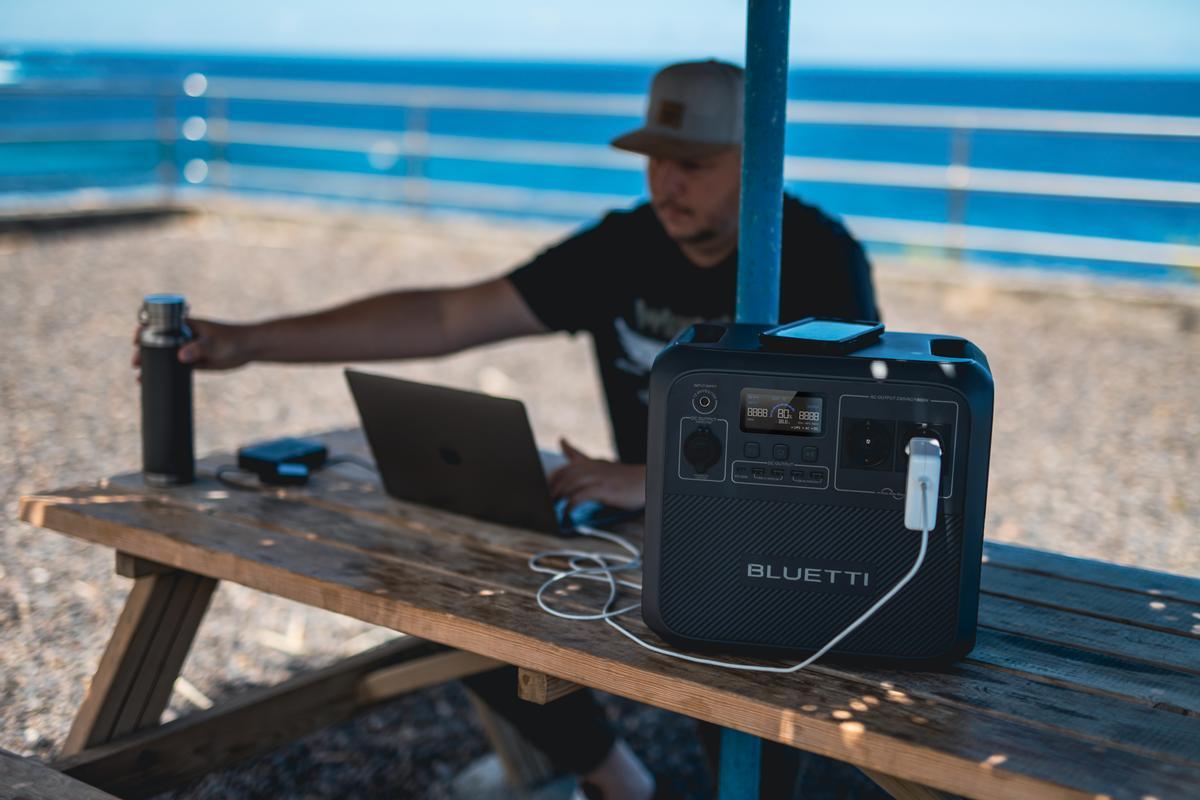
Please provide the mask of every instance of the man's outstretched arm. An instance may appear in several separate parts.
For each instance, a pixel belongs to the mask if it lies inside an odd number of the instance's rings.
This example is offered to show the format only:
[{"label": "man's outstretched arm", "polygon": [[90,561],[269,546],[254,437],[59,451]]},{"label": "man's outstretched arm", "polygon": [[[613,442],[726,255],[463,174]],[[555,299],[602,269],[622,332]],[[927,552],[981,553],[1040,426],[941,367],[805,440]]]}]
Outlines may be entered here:
[{"label": "man's outstretched arm", "polygon": [[229,369],[253,361],[286,362],[333,362],[384,360],[435,356],[455,352],[476,345],[548,331],[505,276],[469,286],[455,288],[404,290],[376,295],[317,312],[247,324],[220,323],[202,319],[190,320],[196,339],[181,349],[180,359],[202,368]]}]

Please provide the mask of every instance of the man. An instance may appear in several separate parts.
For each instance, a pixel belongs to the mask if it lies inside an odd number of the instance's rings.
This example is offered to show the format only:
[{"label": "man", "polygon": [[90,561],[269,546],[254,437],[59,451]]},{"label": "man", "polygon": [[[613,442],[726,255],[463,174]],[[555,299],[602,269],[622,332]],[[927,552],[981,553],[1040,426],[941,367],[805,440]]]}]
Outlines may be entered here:
[{"label": "man", "polygon": [[[627,509],[644,506],[648,375],[654,355],[680,330],[696,320],[732,320],[735,306],[743,94],[742,70],[730,64],[710,61],[671,65],[654,76],[645,126],[613,141],[615,147],[648,156],[647,175],[651,203],[610,214],[593,227],[573,235],[507,275],[466,287],[391,292],[312,314],[245,326],[192,320],[197,338],[181,350],[180,359],[202,368],[229,369],[251,361],[300,362],[358,361],[436,356],[499,340],[556,331],[589,332],[594,342],[619,457],[617,462],[587,458],[563,441],[568,463],[549,478],[552,493],[574,504],[589,500]],[[654,781],[625,744],[616,740],[591,695],[580,692],[542,708],[517,701],[513,669],[490,672],[467,682],[500,713],[510,718],[561,767],[581,775],[589,797],[638,799],[651,796]],[[878,320],[869,268],[862,249],[839,224],[793,198],[784,197],[780,321],[812,315]]]}]

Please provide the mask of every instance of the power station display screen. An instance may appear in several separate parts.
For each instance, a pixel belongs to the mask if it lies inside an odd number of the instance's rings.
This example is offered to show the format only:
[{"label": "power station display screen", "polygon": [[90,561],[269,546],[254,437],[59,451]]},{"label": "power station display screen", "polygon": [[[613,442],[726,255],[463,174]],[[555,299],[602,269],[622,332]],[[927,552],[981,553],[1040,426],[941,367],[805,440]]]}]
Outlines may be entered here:
[{"label": "power station display screen", "polygon": [[741,392],[741,428],[743,432],[767,433],[809,436],[821,435],[823,431],[823,398],[819,395],[771,389],[744,388]]}]

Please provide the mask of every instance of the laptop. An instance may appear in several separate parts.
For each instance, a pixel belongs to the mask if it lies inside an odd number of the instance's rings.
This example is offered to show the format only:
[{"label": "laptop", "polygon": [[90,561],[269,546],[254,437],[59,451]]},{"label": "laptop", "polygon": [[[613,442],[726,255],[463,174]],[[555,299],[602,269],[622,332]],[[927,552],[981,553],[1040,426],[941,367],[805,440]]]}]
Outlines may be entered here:
[{"label": "laptop", "polygon": [[501,523],[556,534],[571,534],[579,524],[600,525],[634,517],[642,510],[632,512],[583,502],[564,517],[565,500],[555,503],[549,493],[547,473],[566,461],[561,455],[538,452],[523,402],[348,369],[344,370],[386,492],[393,497]]}]

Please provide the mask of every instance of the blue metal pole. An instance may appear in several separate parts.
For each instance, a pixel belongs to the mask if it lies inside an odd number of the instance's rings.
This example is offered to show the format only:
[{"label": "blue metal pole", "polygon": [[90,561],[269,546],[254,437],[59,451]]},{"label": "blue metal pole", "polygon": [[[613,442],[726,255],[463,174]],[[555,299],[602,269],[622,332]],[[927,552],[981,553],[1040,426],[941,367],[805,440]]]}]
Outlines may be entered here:
[{"label": "blue metal pole", "polygon": [[[786,112],[790,0],[748,0],[742,178],[740,199],[738,283],[736,321],[771,324],[778,323],[782,225],[783,159]],[[758,800],[762,740],[732,729],[722,730],[718,794],[719,800]]]},{"label": "blue metal pole", "polygon": [[718,778],[718,800],[758,800],[760,788],[761,739],[752,735],[731,729],[725,728],[722,732]]},{"label": "blue metal pole", "polygon": [[736,321],[773,324],[778,322],[782,217],[783,163],[788,62],[788,43],[790,0],[749,0],[745,76],[744,136],[740,203],[738,285]]}]

